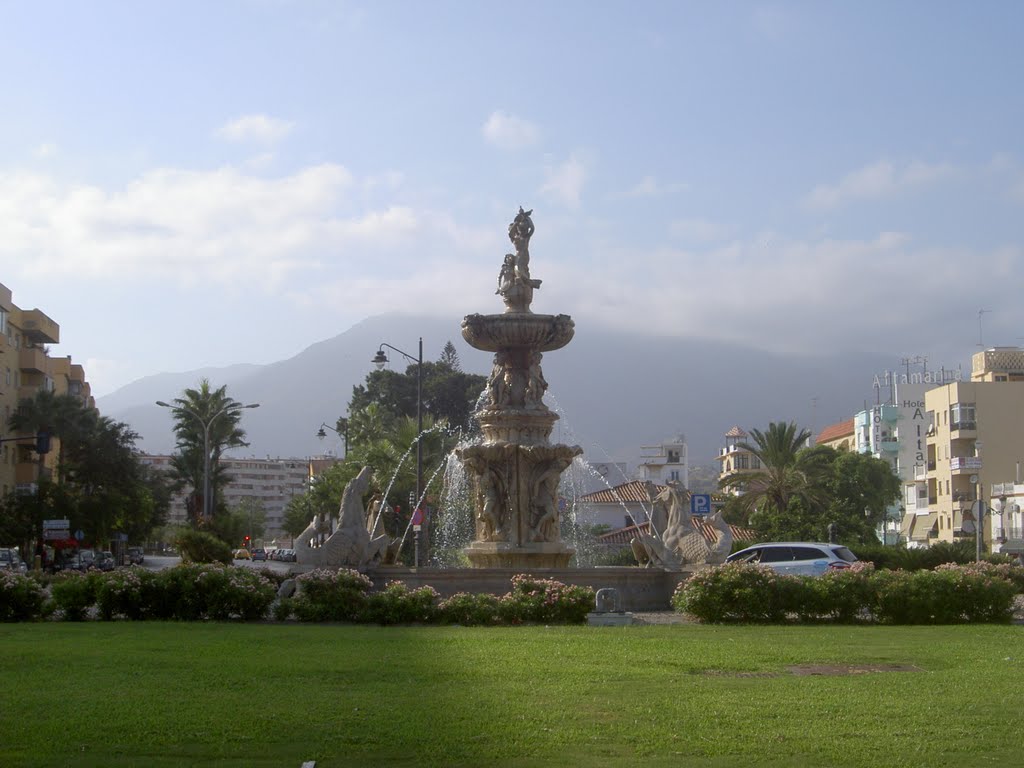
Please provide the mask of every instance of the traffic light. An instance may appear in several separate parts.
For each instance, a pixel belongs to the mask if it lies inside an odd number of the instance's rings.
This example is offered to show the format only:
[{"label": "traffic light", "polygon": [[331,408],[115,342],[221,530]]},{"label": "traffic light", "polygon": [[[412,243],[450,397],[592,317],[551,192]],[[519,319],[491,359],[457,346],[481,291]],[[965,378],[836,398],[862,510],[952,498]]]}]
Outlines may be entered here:
[{"label": "traffic light", "polygon": [[44,455],[50,451],[50,436],[47,432],[41,431],[36,434],[36,447],[35,451],[37,454]]},{"label": "traffic light", "polygon": [[244,539],[244,544],[243,544],[245,548],[248,548],[250,543],[250,536],[245,534]]}]

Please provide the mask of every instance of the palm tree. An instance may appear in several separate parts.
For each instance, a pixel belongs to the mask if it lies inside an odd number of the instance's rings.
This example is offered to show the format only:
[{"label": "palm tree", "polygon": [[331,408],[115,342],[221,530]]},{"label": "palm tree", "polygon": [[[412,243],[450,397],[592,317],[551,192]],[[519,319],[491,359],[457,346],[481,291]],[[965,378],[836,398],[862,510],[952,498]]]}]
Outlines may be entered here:
[{"label": "palm tree", "polygon": [[[226,449],[247,446],[244,430],[239,427],[242,404],[226,394],[226,385],[212,390],[209,380],[204,378],[196,389],[187,389],[172,402],[178,453],[171,459],[177,478],[193,486],[190,507],[196,517],[196,511],[202,508],[202,492],[204,472],[204,424],[209,424],[210,468],[210,496],[215,502],[219,488],[230,482],[230,478],[220,466],[219,459]],[[215,513],[216,503],[210,506]]]},{"label": "palm tree", "polygon": [[760,461],[761,469],[734,472],[721,481],[721,486],[743,491],[737,502],[746,515],[768,508],[784,513],[791,501],[798,500],[812,507],[819,505],[824,499],[824,476],[828,466],[827,452],[806,446],[811,434],[808,430],[798,429],[795,423],[771,422],[765,432],[755,429],[750,432],[754,444],[745,443],[738,445],[739,449],[748,451]]}]

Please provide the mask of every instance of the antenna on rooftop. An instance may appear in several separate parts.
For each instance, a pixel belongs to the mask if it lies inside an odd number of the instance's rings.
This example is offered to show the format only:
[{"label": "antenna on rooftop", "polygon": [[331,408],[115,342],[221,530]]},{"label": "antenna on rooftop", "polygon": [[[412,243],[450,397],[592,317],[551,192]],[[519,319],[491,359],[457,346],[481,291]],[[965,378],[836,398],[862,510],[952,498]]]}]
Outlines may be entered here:
[{"label": "antenna on rooftop", "polygon": [[982,329],[982,321],[984,313],[991,313],[991,310],[983,309],[979,309],[978,312],[979,334],[979,339],[978,346],[984,348]]}]

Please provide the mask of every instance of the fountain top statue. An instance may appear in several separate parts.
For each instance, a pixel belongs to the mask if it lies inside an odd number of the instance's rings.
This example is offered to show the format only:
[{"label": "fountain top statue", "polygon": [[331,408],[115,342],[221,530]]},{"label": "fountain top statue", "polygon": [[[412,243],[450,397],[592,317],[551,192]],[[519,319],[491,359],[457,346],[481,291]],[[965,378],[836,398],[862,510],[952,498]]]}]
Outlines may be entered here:
[{"label": "fountain top statue", "polygon": [[496,294],[500,294],[506,307],[506,313],[529,313],[534,289],[539,288],[542,281],[531,279],[529,269],[530,256],[529,251],[529,241],[535,230],[531,217],[532,211],[525,211],[521,205],[518,212],[508,230],[509,237],[513,245],[515,253],[506,254],[499,273]]}]

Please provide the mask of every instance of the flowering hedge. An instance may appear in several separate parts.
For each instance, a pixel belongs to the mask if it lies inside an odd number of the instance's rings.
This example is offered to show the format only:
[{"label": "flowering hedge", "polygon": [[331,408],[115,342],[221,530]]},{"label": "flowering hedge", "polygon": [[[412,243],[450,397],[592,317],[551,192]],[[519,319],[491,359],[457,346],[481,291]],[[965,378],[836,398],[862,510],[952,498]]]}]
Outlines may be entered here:
[{"label": "flowering hedge", "polygon": [[672,599],[673,608],[705,622],[781,623],[786,621],[871,622],[894,624],[940,624],[1011,621],[1016,587],[1013,569],[989,564],[945,565],[933,571],[875,571],[871,563],[858,563],[849,569],[831,572],[819,577],[779,575],[767,566],[733,563],[700,571],[678,587]]},{"label": "flowering hedge", "polygon": [[26,575],[0,569],[0,621],[7,622],[36,620],[44,617],[49,613],[44,589],[36,580]]},{"label": "flowering hedge", "polygon": [[379,592],[371,592],[372,583],[367,577],[355,571],[343,569],[336,571],[318,569],[297,577],[298,595],[285,601],[273,612],[279,621],[293,616],[301,621],[342,621],[383,624],[429,623],[482,625],[541,623],[552,624],[583,623],[593,604],[593,592],[590,588],[567,586],[557,581],[522,575],[513,576],[511,592],[500,598],[487,594],[458,594],[441,602],[437,591],[428,586],[412,589],[399,582],[392,583]]}]

